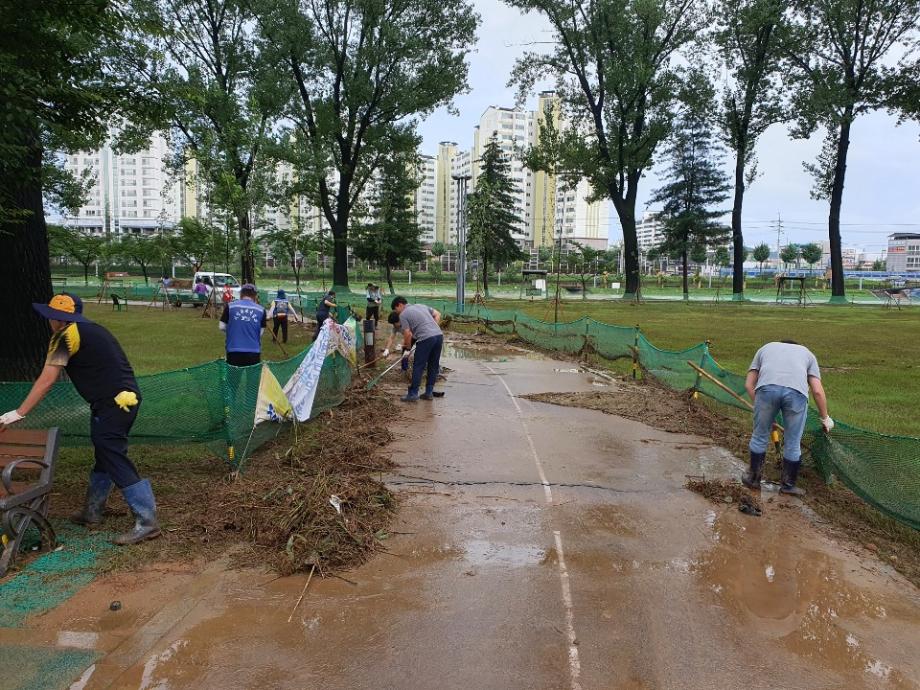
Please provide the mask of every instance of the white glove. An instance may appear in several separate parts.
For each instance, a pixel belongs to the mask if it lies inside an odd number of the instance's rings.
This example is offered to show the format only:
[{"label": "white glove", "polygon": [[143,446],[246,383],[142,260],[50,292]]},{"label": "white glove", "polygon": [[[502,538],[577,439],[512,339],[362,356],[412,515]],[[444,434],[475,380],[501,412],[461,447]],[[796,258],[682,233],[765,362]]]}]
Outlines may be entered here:
[{"label": "white glove", "polygon": [[19,414],[18,410],[14,410],[7,412],[0,417],[0,425],[7,426],[22,420],[24,416]]},{"label": "white glove", "polygon": [[820,421],[825,432],[830,432],[834,428],[835,424],[834,420],[829,416],[827,416]]},{"label": "white glove", "polygon": [[395,350],[396,348],[396,352],[402,352],[403,348],[402,344],[397,344]]},{"label": "white glove", "polygon": [[389,349],[384,349],[384,350],[381,357],[386,358],[388,357],[390,353]]}]

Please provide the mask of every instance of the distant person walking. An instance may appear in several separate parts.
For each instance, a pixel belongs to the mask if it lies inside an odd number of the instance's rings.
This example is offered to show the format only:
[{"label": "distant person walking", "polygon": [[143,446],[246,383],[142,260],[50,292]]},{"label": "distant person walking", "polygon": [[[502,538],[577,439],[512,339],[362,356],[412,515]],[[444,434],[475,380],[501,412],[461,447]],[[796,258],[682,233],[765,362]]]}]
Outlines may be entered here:
[{"label": "distant person walking", "polygon": [[288,324],[289,318],[296,317],[296,312],[286,296],[285,290],[279,289],[275,300],[273,300],[269,308],[268,317],[272,319],[273,324],[272,331],[277,341],[279,328],[283,336],[281,342],[287,343],[288,339]]},{"label": "distant person walking", "polygon": [[317,305],[316,312],[316,329],[313,338],[314,342],[318,336],[324,322],[330,316],[331,310],[337,307],[335,294],[335,290],[329,290],[322,298]]},{"label": "distant person walking", "polygon": [[134,529],[111,539],[116,545],[128,545],[159,536],[161,532],[157,521],[155,497],[149,480],[141,478],[135,466],[128,456],[128,437],[141,405],[140,390],[130,363],[116,338],[106,329],[83,316],[83,304],[79,297],[65,292],[54,296],[48,305],[33,302],[33,308],[49,321],[52,333],[44,369],[19,407],[0,416],[0,426],[5,427],[25,418],[41,401],[65,371],[78,394],[89,404],[90,418],[89,426],[95,462],[89,477],[89,483],[83,508],[71,516],[71,521],[84,525],[97,525],[103,522],[105,505],[114,485],[118,487],[135,517]]},{"label": "distant person walking", "polygon": [[240,299],[227,304],[220,318],[219,328],[226,333],[226,360],[229,365],[239,367],[257,364],[261,361],[261,336],[266,326],[266,310],[256,302],[257,291],[254,285],[246,284],[241,287]]},{"label": "distant person walking", "polygon": [[[440,313],[422,304],[408,305],[406,298],[399,296],[392,300],[391,307],[398,315],[403,334],[403,360],[407,357],[415,338],[415,351],[411,381],[407,394],[400,399],[405,402],[414,402],[420,399],[431,400],[435,397],[434,388],[440,369],[440,357],[443,345],[443,334],[439,325]],[[423,373],[427,373],[425,393],[420,396],[419,390]]]},{"label": "distant person walking", "polygon": [[222,293],[221,297],[223,304],[227,305],[234,301],[234,298],[231,286],[229,284],[225,284]]},{"label": "distant person walking", "polygon": [[379,311],[382,298],[379,286],[369,283],[367,284],[366,295],[367,303],[365,319],[368,320],[373,318],[376,328],[379,321]]},{"label": "distant person walking", "polygon": [[754,405],[753,433],[750,442],[750,470],[741,477],[744,485],[752,489],[760,489],[762,471],[774,421],[781,411],[785,429],[782,478],[780,492],[801,497],[806,492],[795,485],[801,466],[801,441],[807,416],[809,390],[814,398],[824,431],[831,432],[835,422],[828,416],[827,401],[816,356],[809,349],[793,341],[769,342],[758,350],[749,368],[746,380],[746,389]]}]

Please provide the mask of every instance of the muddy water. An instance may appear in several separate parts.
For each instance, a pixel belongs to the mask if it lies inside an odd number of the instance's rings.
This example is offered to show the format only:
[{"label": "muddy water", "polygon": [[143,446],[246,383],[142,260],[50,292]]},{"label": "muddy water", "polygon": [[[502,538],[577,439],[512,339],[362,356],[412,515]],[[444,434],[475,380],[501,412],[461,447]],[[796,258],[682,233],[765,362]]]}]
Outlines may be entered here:
[{"label": "muddy water", "polygon": [[[299,606],[306,576],[276,579],[264,573],[228,571],[223,563],[210,564],[202,573],[163,573],[94,585],[28,632],[50,646],[67,642],[95,646],[102,656],[84,675],[80,688],[670,688],[915,688],[920,677],[916,651],[920,632],[920,604],[916,590],[880,563],[862,558],[824,533],[783,497],[767,505],[763,518],[742,516],[734,506],[714,506],[683,488],[684,474],[734,474],[740,470],[734,458],[700,438],[666,432],[597,411],[560,407],[508,396],[526,393],[596,391],[598,379],[574,366],[460,338],[447,349],[450,371],[443,400],[406,406],[391,450],[402,466],[389,477],[402,493],[401,513],[383,553],[341,579],[315,577]],[[114,595],[126,602],[117,616],[101,607]],[[61,642],[53,636],[63,629],[75,634]]]}]

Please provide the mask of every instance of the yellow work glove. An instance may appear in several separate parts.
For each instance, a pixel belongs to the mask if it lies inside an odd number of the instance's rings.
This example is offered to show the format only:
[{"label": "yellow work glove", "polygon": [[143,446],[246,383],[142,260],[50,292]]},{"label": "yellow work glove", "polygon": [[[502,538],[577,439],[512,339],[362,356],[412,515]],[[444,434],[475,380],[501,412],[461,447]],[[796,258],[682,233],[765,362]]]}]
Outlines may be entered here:
[{"label": "yellow work glove", "polygon": [[117,406],[126,412],[130,412],[130,408],[138,405],[138,399],[136,393],[132,391],[123,391],[114,398],[114,400]]}]

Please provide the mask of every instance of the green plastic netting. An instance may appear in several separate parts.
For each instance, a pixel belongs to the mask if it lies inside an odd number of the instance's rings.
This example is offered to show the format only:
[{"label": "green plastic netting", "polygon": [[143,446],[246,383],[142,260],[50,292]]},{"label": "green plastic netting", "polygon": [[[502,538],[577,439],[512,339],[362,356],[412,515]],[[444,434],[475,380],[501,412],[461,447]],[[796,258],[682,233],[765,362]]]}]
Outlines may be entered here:
[{"label": "green plastic netting", "polygon": [[[282,425],[264,423],[253,429],[253,418],[260,378],[260,367],[234,368],[219,360],[191,368],[139,377],[143,401],[132,435],[133,442],[157,444],[203,443],[237,467],[261,444],[278,433]],[[737,394],[744,395],[744,376],[722,368],[710,355],[706,343],[679,351],[662,350],[654,346],[637,327],[617,326],[585,318],[569,323],[547,323],[517,311],[490,309],[480,305],[467,305],[462,313],[452,301],[428,299],[425,303],[460,322],[476,322],[497,333],[512,334],[540,348],[574,354],[593,352],[607,359],[631,358],[648,374],[676,391],[695,390],[721,403],[747,410],[745,405],[690,366],[693,362]],[[821,434],[816,412],[810,409],[805,439],[817,468],[827,480],[836,475],[856,494],[889,516],[920,530],[920,438],[879,434],[839,422],[832,435]],[[68,444],[88,444],[88,408],[69,383],[59,383],[26,421],[32,427],[60,426]],[[351,369],[345,359],[336,354],[324,362],[313,415],[340,403],[351,381]],[[25,383],[0,383],[0,409],[10,409],[20,403],[30,387]],[[341,323],[354,311],[361,315],[366,301],[361,293],[338,294],[337,320]],[[288,360],[269,363],[269,367],[282,384],[289,379],[306,354],[307,350]],[[322,293],[306,293],[292,298],[310,315]],[[263,303],[271,299],[272,291],[263,291]]]},{"label": "green plastic netting", "polygon": [[[745,396],[745,377],[721,367],[711,356],[705,343],[680,351],[663,350],[656,347],[635,327],[616,326],[585,318],[569,323],[547,323],[518,312],[492,310],[479,306],[466,307],[464,314],[458,314],[454,303],[445,303],[439,308],[459,320],[477,322],[496,332],[514,335],[539,347],[571,354],[593,352],[607,359],[633,358],[646,373],[674,390],[683,391],[695,390],[718,402],[748,411],[748,407],[721,387],[695,370],[690,362],[701,368],[730,390]],[[816,410],[810,408],[804,442],[811,450],[811,458],[821,475],[828,481],[835,476],[860,497],[884,513],[915,529],[920,527],[920,438],[882,434],[838,422],[832,434],[823,434]]]}]

